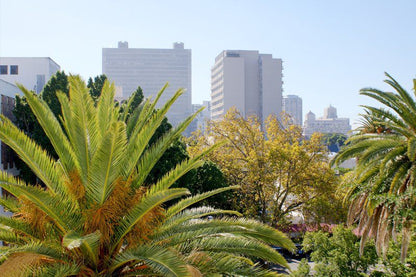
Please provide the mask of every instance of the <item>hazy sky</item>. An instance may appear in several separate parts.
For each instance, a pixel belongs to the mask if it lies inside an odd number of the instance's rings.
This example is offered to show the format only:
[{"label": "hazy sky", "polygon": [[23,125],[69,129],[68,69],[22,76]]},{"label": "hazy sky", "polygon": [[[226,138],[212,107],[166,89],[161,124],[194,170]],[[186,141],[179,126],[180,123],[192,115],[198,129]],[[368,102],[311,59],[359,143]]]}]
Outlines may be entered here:
[{"label": "hazy sky", "polygon": [[284,94],[296,94],[302,97],[304,114],[311,109],[318,117],[322,116],[324,108],[330,104],[338,108],[338,117],[350,117],[353,124],[362,109],[358,105],[370,103],[365,97],[358,94],[359,89],[367,86],[388,89],[382,82],[385,70],[395,77],[404,87],[411,89],[416,72],[416,1],[359,0],[327,1],[314,0],[296,1],[261,0],[253,1],[222,0],[128,1],[86,1],[0,0],[0,56],[49,56],[67,72],[80,74],[85,78],[101,74],[101,48],[106,47],[117,47],[117,41],[128,41],[131,48],[171,48],[174,41],[183,41],[186,48],[192,49],[192,60],[193,104],[210,99],[210,69],[217,54],[226,49],[258,50],[284,60]]}]

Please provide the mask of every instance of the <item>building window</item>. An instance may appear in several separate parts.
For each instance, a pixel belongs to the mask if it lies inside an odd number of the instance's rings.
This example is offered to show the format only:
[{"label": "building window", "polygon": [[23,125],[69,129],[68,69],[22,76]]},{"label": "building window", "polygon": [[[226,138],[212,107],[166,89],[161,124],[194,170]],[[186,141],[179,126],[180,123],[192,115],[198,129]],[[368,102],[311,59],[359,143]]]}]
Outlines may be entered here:
[{"label": "building window", "polygon": [[13,75],[18,75],[18,65],[11,65],[10,68],[10,74]]},{"label": "building window", "polygon": [[8,66],[6,65],[0,65],[0,75],[7,75],[8,73]]}]

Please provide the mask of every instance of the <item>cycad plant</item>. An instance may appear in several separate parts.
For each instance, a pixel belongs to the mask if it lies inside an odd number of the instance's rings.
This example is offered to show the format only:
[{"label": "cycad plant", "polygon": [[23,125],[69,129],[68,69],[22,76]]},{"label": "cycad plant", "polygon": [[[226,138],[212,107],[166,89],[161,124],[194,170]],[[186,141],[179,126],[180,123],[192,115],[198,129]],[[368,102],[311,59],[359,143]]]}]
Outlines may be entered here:
[{"label": "cycad plant", "polygon": [[154,102],[146,101],[131,114],[121,113],[113,101],[115,88],[106,81],[100,98],[95,104],[84,83],[78,76],[71,76],[69,97],[62,93],[57,93],[62,109],[62,118],[57,119],[44,102],[29,91],[21,87],[34,114],[50,140],[59,158],[54,159],[2,115],[0,123],[0,139],[12,148],[37,176],[45,186],[28,185],[5,172],[0,172],[0,186],[13,197],[1,199],[0,204],[15,214],[10,218],[0,216],[0,239],[7,245],[1,249],[0,276],[153,276],[274,276],[273,272],[265,270],[252,262],[253,258],[285,265],[285,260],[268,245],[276,245],[293,248],[291,241],[278,231],[254,221],[239,218],[236,212],[203,207],[189,208],[199,201],[228,189],[220,189],[189,197],[189,190],[170,186],[188,171],[201,165],[201,155],[183,162],[153,184],[145,184],[146,177],[164,152],[180,135],[196,115],[190,117],[149,147],[148,142],[163,119],[168,109],[181,94],[181,89],[159,110],[154,109],[164,89],[159,92]]},{"label": "cycad plant", "polygon": [[[413,97],[396,81],[390,75],[386,74],[388,78],[385,82],[393,88],[395,92],[386,92],[371,88],[362,89],[360,94],[368,96],[378,101],[383,107],[364,106],[365,112],[358,132],[350,138],[347,145],[336,158],[337,163],[349,158],[357,158],[357,167],[345,181],[350,185],[345,199],[350,202],[349,217],[349,223],[358,222],[360,231],[362,232],[361,249],[369,238],[374,238],[376,242],[376,247],[379,254],[386,252],[390,238],[395,236],[398,230],[402,232],[402,261],[405,257],[411,233],[411,226],[415,219],[416,203],[416,103]],[[414,80],[414,89],[416,89],[416,80]]]}]

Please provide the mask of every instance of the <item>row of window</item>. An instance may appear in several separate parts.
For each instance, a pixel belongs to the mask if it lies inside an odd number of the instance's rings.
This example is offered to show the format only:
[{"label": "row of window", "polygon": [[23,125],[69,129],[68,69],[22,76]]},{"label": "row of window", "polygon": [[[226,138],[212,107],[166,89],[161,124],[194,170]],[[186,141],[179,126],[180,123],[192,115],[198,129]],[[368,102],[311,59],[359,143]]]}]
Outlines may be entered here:
[{"label": "row of window", "polygon": [[[0,75],[5,75],[9,74],[8,71],[8,67],[9,69],[8,65],[0,65]],[[18,65],[10,65],[10,75],[18,75]]]}]

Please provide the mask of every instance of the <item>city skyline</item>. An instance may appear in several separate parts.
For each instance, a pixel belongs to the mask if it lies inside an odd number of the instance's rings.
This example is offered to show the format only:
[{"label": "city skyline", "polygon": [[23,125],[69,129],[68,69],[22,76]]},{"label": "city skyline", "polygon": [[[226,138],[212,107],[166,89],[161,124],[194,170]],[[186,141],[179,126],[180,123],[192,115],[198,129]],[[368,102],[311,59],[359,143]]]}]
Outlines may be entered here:
[{"label": "city skyline", "polygon": [[412,1],[350,1],[346,2],[324,1],[298,1],[294,2],[278,1],[253,2],[249,1],[215,1],[211,2],[167,1],[126,1],[119,3],[100,1],[58,3],[53,1],[0,1],[0,56],[15,57],[51,57],[68,73],[81,74],[85,79],[101,74],[101,48],[116,47],[118,41],[127,41],[135,48],[169,48],[174,41],[182,41],[193,53],[192,69],[193,103],[199,103],[210,98],[210,69],[214,63],[216,54],[225,49],[257,50],[263,53],[268,53],[283,60],[284,76],[283,94],[298,94],[303,100],[303,113],[310,111],[317,113],[330,104],[336,107],[340,116],[351,118],[351,125],[356,122],[358,113],[363,112],[359,105],[374,103],[358,94],[359,89],[366,87],[387,88],[383,83],[384,71],[388,72],[409,90],[415,75],[416,62],[415,39],[412,35],[415,25],[412,12],[416,7],[416,2]]}]

